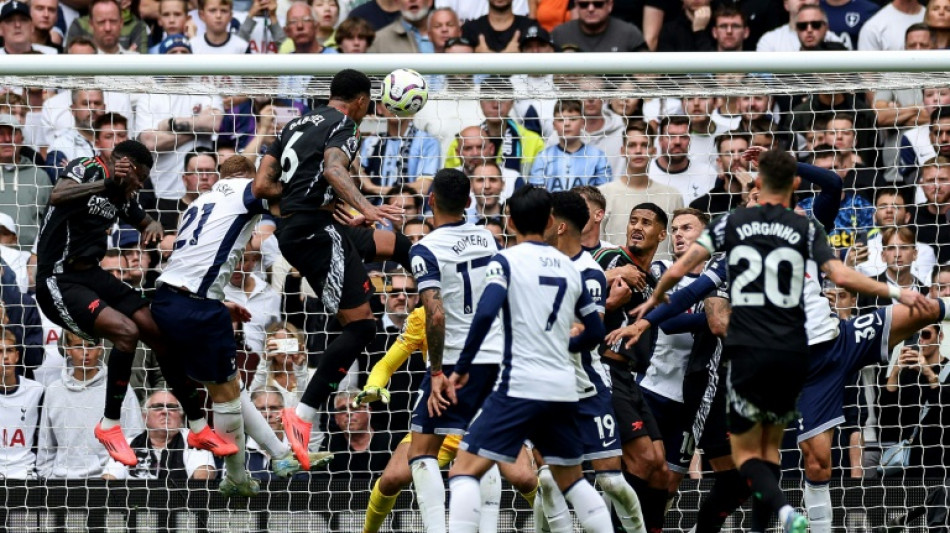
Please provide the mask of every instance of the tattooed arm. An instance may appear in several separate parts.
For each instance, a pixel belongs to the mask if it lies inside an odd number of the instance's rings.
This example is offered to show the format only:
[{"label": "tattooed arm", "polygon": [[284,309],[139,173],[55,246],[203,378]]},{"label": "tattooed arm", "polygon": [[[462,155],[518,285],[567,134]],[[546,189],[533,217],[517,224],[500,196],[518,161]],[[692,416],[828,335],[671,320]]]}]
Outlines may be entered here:
[{"label": "tattooed arm", "polygon": [[376,206],[372,205],[361,192],[349,171],[350,159],[342,149],[331,147],[326,149],[324,156],[324,167],[323,174],[338,196],[345,202],[364,215],[367,222],[372,223],[380,222],[386,219],[400,222],[403,209],[389,205]]},{"label": "tattooed arm", "polygon": [[710,296],[704,300],[704,307],[709,327],[713,334],[720,337],[725,337],[728,328],[729,320],[731,313],[731,307],[728,300],[724,298],[716,296]]},{"label": "tattooed arm", "polygon": [[282,170],[279,160],[271,154],[265,154],[262,159],[259,168],[252,185],[252,193],[256,198],[270,200],[275,200],[279,199],[283,191],[283,187],[280,181]]},{"label": "tattooed arm", "polygon": [[431,393],[427,401],[429,411],[431,416],[438,416],[450,403],[455,401],[454,389],[443,374],[442,365],[445,337],[445,316],[441,291],[438,287],[423,290],[421,297],[426,314],[426,323],[425,327],[428,350],[428,358],[430,369]]}]

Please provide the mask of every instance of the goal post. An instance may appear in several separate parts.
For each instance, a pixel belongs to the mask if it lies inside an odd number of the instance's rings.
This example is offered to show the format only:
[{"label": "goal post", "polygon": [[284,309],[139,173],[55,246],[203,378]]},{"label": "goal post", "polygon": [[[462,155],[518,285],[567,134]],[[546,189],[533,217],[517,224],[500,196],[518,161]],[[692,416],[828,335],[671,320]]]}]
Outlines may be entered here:
[{"label": "goal post", "polygon": [[[4,56],[0,63],[0,125],[17,131],[15,161],[0,161],[0,214],[10,214],[21,241],[7,246],[21,255],[2,255],[25,292],[31,283],[26,260],[41,222],[45,199],[66,160],[112,148],[104,132],[148,140],[155,155],[149,208],[173,232],[181,205],[208,188],[232,154],[257,163],[281,126],[329,95],[329,79],[341,69],[353,68],[371,75],[377,99],[380,77],[399,67],[417,70],[430,80],[429,103],[414,119],[395,119],[378,110],[363,122],[360,156],[354,167],[366,194],[377,202],[397,202],[411,212],[399,225],[413,239],[429,231],[424,184],[442,166],[459,166],[473,178],[473,201],[467,217],[491,227],[501,246],[511,241],[500,206],[516,187],[529,182],[556,191],[589,184],[601,189],[605,204],[599,240],[612,245],[627,245],[627,224],[632,206],[649,200],[670,214],[705,198],[702,211],[745,203],[755,174],[736,159],[750,145],[787,148],[800,160],[833,170],[843,179],[843,214],[829,237],[843,258],[860,254],[856,269],[873,276],[889,275],[889,268],[924,291],[950,289],[950,271],[937,273],[950,259],[950,233],[943,243],[942,220],[924,217],[929,206],[950,203],[940,192],[943,161],[926,170],[941,149],[939,120],[950,119],[950,54],[942,51],[888,52],[836,52],[802,53],[439,54],[140,56]],[[104,482],[100,476],[49,480],[34,471],[23,481],[0,470],[1,527],[9,531],[117,531],[193,529],[211,531],[360,531],[370,489],[405,432],[425,364],[417,354],[392,377],[393,403],[354,415],[344,404],[322,406],[322,447],[338,446],[346,460],[309,479],[270,481],[251,503],[223,502],[214,491],[215,482],[143,478]],[[876,480],[875,453],[904,438],[926,402],[886,390],[887,376],[900,366],[895,355],[889,364],[871,368],[849,382],[843,429],[835,434],[832,487],[835,528],[870,529],[925,502],[928,489],[942,483],[934,453],[950,443],[939,440],[940,420],[926,414],[907,469]],[[244,328],[240,361],[246,384],[276,386],[284,404],[298,399],[307,372],[265,352],[268,326],[286,321],[302,330],[311,366],[337,330],[308,285],[281,259],[272,221],[261,224],[244,277],[234,278],[231,291],[255,305],[263,319]],[[410,275],[387,263],[371,265],[380,333],[343,387],[359,390],[419,299]],[[111,236],[115,276],[148,292],[172,245],[139,250],[119,232]],[[712,485],[708,460],[701,451],[666,521],[668,531],[688,531],[695,521],[699,502]],[[673,336],[647,376],[659,395],[682,401],[682,393],[667,381],[690,338]],[[57,342],[61,332],[47,321],[36,380],[54,387],[67,360]],[[795,505],[801,504],[802,467],[793,423],[783,447],[783,485]],[[498,531],[529,531],[533,526],[526,503],[506,483]],[[407,487],[382,531],[421,531],[421,521]],[[361,415],[374,443],[365,451],[348,448],[346,425]],[[916,242],[885,243],[880,236],[884,224],[914,227]],[[150,394],[147,356],[137,369],[139,401]],[[900,261],[883,254],[898,245],[918,245],[915,257]],[[99,418],[102,405],[71,405],[76,419]],[[672,234],[659,244],[656,259],[668,261],[677,250]],[[903,207],[910,218],[885,222],[877,207]],[[842,315],[859,314],[858,302],[839,295]],[[912,346],[933,358],[935,342],[918,338]],[[574,133],[563,124],[571,113],[582,121]],[[255,304],[263,285],[275,304]],[[728,521],[726,530],[740,530],[743,513]],[[113,113],[112,122],[92,127],[103,113]],[[268,417],[274,408],[264,400],[260,409]],[[75,95],[90,91],[102,93],[94,99]],[[900,382],[899,390],[913,391],[914,384]],[[627,128],[643,121],[648,131]],[[12,432],[0,447],[12,448]],[[10,114],[17,127],[3,123]],[[815,191],[801,190],[802,201]]]}]

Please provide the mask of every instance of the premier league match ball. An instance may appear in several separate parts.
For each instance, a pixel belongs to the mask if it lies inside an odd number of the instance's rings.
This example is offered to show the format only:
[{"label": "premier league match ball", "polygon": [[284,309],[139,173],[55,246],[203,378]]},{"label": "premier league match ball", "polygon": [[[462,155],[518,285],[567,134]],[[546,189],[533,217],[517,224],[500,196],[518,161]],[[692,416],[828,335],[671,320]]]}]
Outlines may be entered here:
[{"label": "premier league match ball", "polygon": [[397,69],[389,74],[384,78],[382,92],[382,103],[391,113],[399,117],[408,117],[414,115],[424,107],[428,98],[428,86],[426,80],[416,71],[409,69]]}]

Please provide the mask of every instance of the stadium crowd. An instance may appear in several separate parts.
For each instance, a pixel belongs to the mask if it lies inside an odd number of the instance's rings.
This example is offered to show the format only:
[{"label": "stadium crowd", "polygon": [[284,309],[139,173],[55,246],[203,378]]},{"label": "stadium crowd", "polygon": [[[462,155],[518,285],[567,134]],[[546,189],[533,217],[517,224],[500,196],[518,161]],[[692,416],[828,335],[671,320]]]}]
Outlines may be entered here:
[{"label": "stadium crowd", "polygon": [[[950,88],[676,98],[546,99],[529,96],[567,81],[553,76],[430,76],[430,91],[482,86],[480,100],[434,100],[412,119],[398,119],[380,105],[365,123],[355,173],[365,196],[404,208],[403,222],[388,225],[416,242],[432,230],[427,195],[432,176],[443,167],[459,168],[471,178],[473,198],[467,218],[492,230],[501,248],[511,241],[505,223],[505,199],[524,184],[581,192],[592,214],[582,240],[589,250],[618,247],[644,266],[678,256],[699,234],[681,230],[685,220],[703,223],[748,202],[756,173],[741,156],[751,147],[782,148],[839,178],[840,204],[827,236],[846,264],[889,285],[950,297]],[[166,231],[158,246],[145,245],[136,229],[120,225],[113,229],[103,268],[149,297],[175,242],[179,216],[223,177],[254,177],[257,164],[287,122],[307,112],[316,102],[299,95],[312,82],[308,76],[284,76],[273,99],[187,94],[131,94],[90,88],[58,91],[35,87],[0,87],[0,299],[3,305],[0,476],[7,478],[206,479],[219,476],[221,466],[208,451],[189,449],[180,403],[167,390],[150,350],[139,348],[121,423],[140,461],[133,469],[112,461],[91,435],[105,394],[103,347],[62,330],[43,317],[34,300],[33,248],[56,180],[77,157],[108,156],[117,143],[134,137],[156,154],[149,181],[139,200]],[[284,0],[11,0],[0,6],[0,54],[516,53],[801,51],[844,50],[934,50],[950,48],[950,0],[785,0],[781,10],[771,0],[313,0],[309,3]],[[877,468],[882,450],[907,438],[913,442],[903,478],[944,478],[950,461],[950,371],[942,347],[945,337],[939,324],[925,328],[893,353],[888,364],[866,367],[848,382],[844,424],[836,437],[834,475],[865,479],[894,472]],[[296,405],[320,354],[338,330],[305,280],[281,257],[274,236],[279,220],[264,217],[224,291],[227,299],[250,309],[253,319],[237,327],[241,376],[272,429],[281,433],[280,410]],[[311,448],[333,452],[330,474],[380,473],[409,426],[409,414],[426,365],[420,356],[392,376],[389,405],[353,405],[373,366],[397,340],[419,298],[414,276],[392,263],[367,264],[378,295],[372,302],[378,318],[377,335],[315,425]],[[841,319],[865,316],[892,302],[857,296],[826,282],[824,291]],[[572,87],[592,92],[630,89],[634,78],[571,77]],[[249,443],[248,466],[254,476],[269,477],[267,453]],[[644,291],[642,278],[625,270],[610,278],[629,294]],[[649,228],[630,214],[645,203],[653,204],[658,225]],[[812,212],[818,187],[807,184],[798,193],[799,209]],[[682,382],[653,390],[653,394],[683,403]],[[785,476],[802,475],[798,454],[786,454]],[[696,462],[690,472],[710,469]]]}]

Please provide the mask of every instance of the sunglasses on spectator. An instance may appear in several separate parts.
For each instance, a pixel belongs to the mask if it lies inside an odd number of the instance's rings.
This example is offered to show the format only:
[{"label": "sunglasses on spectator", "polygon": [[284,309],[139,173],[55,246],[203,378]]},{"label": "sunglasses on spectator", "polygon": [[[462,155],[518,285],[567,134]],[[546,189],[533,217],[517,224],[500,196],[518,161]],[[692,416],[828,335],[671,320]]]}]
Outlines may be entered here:
[{"label": "sunglasses on spectator", "polygon": [[796,27],[798,31],[804,31],[810,28],[815,30],[820,29],[824,27],[826,23],[822,20],[817,20],[813,21],[804,21],[796,23]]},{"label": "sunglasses on spectator", "polygon": [[581,9],[588,9],[592,7],[596,9],[602,9],[606,4],[606,0],[595,0],[593,1],[581,1],[577,2],[577,6]]},{"label": "sunglasses on spectator", "polygon": [[147,409],[154,411],[164,410],[169,411],[177,411],[181,408],[180,404],[174,403],[155,403],[148,406]]},{"label": "sunglasses on spectator", "polygon": [[453,37],[446,40],[444,47],[448,48],[459,45],[469,47],[473,47],[472,43],[468,39],[464,37]]}]

